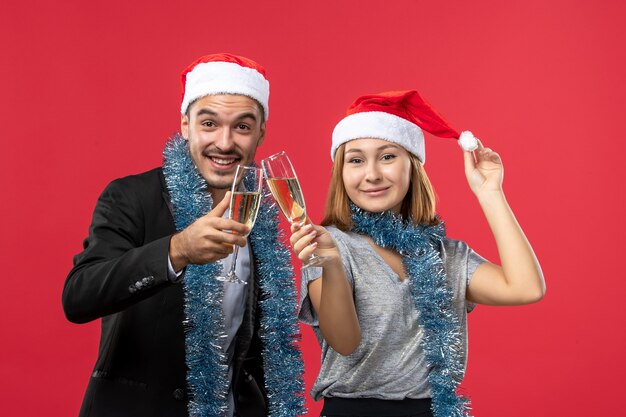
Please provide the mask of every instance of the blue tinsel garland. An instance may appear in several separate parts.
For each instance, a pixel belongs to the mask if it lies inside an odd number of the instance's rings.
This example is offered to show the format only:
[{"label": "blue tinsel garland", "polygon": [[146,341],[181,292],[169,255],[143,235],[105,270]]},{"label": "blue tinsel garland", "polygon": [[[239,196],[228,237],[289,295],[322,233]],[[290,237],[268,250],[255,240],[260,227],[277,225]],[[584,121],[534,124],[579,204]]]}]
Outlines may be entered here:
[{"label": "blue tinsel garland", "polygon": [[[256,223],[249,237],[260,287],[259,304],[261,321],[260,336],[263,343],[263,365],[269,412],[272,417],[287,417],[304,413],[304,384],[302,378],[304,370],[300,352],[296,344],[299,339],[299,330],[296,313],[297,307],[290,253],[282,242],[282,235],[278,225],[278,211],[265,191]],[[222,311],[223,283],[213,278],[221,272],[221,265],[217,262],[204,265],[188,265],[184,276],[186,343],[187,379],[192,396],[188,406],[190,416],[196,417],[221,416],[227,409],[226,400],[228,384],[226,357],[222,347],[226,336]],[[204,179],[197,171],[190,156],[187,143],[180,135],[174,135],[165,146],[163,169],[175,213],[175,223],[177,230],[181,230],[211,210],[213,204]]]},{"label": "blue tinsel garland", "polygon": [[463,335],[453,304],[453,292],[448,284],[438,247],[445,234],[444,223],[434,226],[415,225],[411,220],[403,220],[401,216],[390,213],[370,213],[352,205],[353,232],[370,236],[378,246],[395,250],[402,256],[403,264],[408,275],[412,296],[419,314],[420,325],[424,331],[422,345],[430,371],[428,377],[432,393],[432,409],[435,417],[469,417],[469,404],[467,399],[456,393],[464,373],[464,361],[462,349]]}]

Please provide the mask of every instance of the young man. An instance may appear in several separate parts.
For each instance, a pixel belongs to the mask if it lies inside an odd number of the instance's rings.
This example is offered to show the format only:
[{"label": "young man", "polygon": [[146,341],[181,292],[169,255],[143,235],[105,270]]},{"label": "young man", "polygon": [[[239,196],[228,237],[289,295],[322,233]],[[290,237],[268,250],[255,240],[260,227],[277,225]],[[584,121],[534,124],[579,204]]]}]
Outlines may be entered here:
[{"label": "young man", "polygon": [[[298,331],[295,315],[295,294],[288,252],[278,240],[277,210],[263,203],[254,229],[246,240],[247,226],[227,218],[228,197],[237,165],[252,165],[256,149],[263,142],[268,114],[269,83],[261,66],[247,58],[226,54],[213,54],[196,59],[182,74],[181,134],[171,138],[165,147],[163,167],[113,181],[104,191],[98,201],[83,252],[76,256],[63,291],[63,308],[70,322],[82,323],[102,318],[102,330],[99,354],[80,411],[81,416],[264,416],[268,414],[293,415],[302,413],[302,360],[293,343]],[[236,272],[248,285],[220,282],[214,278],[222,274],[222,265],[228,266],[234,244],[240,246]]]}]

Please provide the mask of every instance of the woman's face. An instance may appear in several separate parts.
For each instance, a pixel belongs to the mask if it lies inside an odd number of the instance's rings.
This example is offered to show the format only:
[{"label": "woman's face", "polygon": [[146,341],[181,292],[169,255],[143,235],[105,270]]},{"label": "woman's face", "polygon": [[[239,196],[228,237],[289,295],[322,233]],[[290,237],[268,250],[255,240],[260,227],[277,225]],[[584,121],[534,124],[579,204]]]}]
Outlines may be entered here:
[{"label": "woman's face", "polygon": [[391,210],[399,214],[404,198],[409,190],[410,182],[411,164],[408,151],[399,145],[380,139],[368,138],[353,140],[346,143],[344,151],[343,180],[347,194],[352,202],[364,210],[371,212],[379,212]]}]

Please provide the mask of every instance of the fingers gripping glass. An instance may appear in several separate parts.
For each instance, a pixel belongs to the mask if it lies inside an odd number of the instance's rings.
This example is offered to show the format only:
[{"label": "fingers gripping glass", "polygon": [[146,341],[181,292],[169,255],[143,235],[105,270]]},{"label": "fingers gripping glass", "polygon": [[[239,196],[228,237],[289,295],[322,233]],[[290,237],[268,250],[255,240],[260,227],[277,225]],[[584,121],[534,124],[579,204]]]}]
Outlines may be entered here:
[{"label": "fingers gripping glass", "polygon": [[[261,193],[263,173],[260,168],[241,165],[237,167],[231,191],[229,214],[229,218],[238,222],[246,225],[251,229],[254,225],[258,213],[261,197]],[[231,265],[229,271],[226,275],[216,277],[217,280],[233,283],[244,284],[248,283],[240,279],[236,274],[235,269],[239,246],[234,244]]]},{"label": "fingers gripping glass", "polygon": [[[307,219],[304,199],[300,185],[292,165],[286,153],[283,151],[262,160],[262,165],[270,191],[275,199],[284,215],[290,223],[299,223],[303,224]],[[312,254],[304,264],[302,269],[312,266],[320,265],[325,258]]]}]

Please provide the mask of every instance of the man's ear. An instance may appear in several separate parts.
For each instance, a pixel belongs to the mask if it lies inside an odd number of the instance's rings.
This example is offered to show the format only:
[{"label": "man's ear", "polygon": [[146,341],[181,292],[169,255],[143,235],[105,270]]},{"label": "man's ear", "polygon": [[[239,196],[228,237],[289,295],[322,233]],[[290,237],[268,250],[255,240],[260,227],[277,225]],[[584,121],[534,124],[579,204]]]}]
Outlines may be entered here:
[{"label": "man's ear", "polygon": [[264,121],[260,127],[260,135],[259,139],[257,143],[257,147],[261,145],[264,141],[266,132],[266,124]]},{"label": "man's ear", "polygon": [[185,140],[188,140],[189,126],[189,118],[190,117],[185,114],[181,114],[181,126],[180,130],[182,135]]}]

